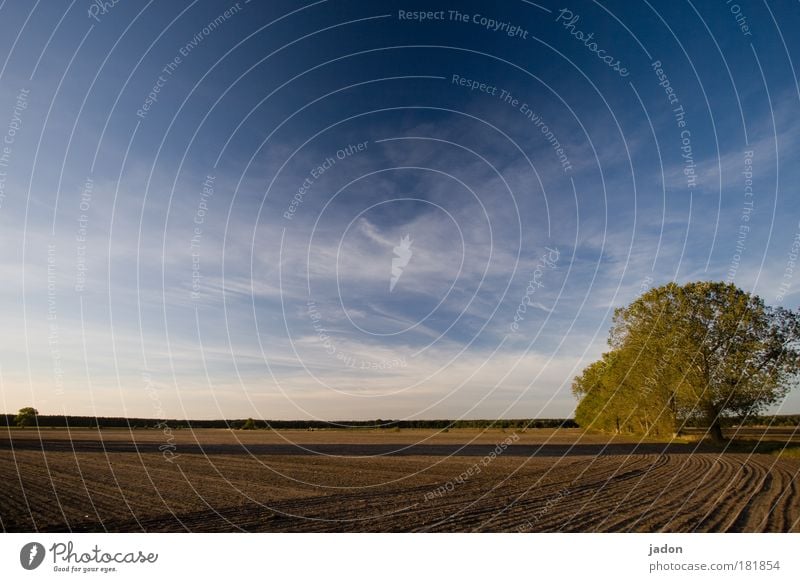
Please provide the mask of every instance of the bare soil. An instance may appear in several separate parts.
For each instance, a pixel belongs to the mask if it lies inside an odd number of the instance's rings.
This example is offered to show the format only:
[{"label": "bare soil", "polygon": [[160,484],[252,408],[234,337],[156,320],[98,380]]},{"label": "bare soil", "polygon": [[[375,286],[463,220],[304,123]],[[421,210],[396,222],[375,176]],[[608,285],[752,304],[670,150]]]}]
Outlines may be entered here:
[{"label": "bare soil", "polygon": [[[0,435],[0,525],[4,531],[306,531],[423,531],[800,532],[800,458],[751,452],[741,440],[732,451],[691,442],[660,443],[585,434],[576,429],[512,431],[334,430],[323,431],[123,430],[3,429]],[[754,444],[789,442],[796,436],[790,431],[758,429],[744,435]]]}]

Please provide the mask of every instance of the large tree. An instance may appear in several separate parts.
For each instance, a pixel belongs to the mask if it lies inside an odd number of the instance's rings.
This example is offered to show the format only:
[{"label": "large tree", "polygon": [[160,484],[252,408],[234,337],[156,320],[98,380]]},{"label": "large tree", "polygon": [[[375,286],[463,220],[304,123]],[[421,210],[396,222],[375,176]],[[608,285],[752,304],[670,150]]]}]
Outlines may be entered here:
[{"label": "large tree", "polygon": [[660,436],[690,419],[701,419],[707,424],[714,439],[723,440],[721,420],[727,416],[744,416],[756,413],[781,400],[796,381],[800,370],[800,314],[786,309],[766,306],[759,297],[722,282],[694,282],[682,286],[672,283],[648,291],[628,306],[615,311],[609,342],[612,350],[587,368],[573,383],[573,392],[580,399],[575,418],[583,426]]},{"label": "large tree", "polygon": [[38,412],[35,408],[31,407],[24,407],[19,410],[15,418],[15,422],[19,427],[23,428],[30,425],[35,424]]}]

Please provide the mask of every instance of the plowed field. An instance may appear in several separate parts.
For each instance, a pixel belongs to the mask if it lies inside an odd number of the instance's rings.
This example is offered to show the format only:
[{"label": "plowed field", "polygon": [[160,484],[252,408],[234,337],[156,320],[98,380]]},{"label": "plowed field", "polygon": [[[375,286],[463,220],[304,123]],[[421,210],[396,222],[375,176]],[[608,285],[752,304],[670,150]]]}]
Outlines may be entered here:
[{"label": "plowed field", "polygon": [[[800,458],[725,450],[689,443],[647,443],[583,434],[577,430],[482,431],[265,431],[181,430],[167,435],[158,430],[24,430],[0,431],[0,524],[5,531],[421,531],[800,532]],[[791,430],[750,434],[755,439],[792,440]]]}]

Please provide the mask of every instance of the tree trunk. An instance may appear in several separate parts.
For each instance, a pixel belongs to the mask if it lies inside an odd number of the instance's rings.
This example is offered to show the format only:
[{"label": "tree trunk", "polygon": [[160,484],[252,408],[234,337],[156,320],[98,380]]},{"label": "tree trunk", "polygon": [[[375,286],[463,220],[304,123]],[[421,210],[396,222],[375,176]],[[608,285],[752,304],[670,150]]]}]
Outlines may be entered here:
[{"label": "tree trunk", "polygon": [[713,419],[709,428],[709,433],[712,439],[716,442],[725,442],[726,440],[723,435],[721,423],[718,416]]},{"label": "tree trunk", "polygon": [[711,402],[707,402],[704,407],[705,415],[709,427],[708,429],[708,433],[712,440],[716,442],[725,442],[726,440],[723,435],[721,421],[721,411],[718,406]]}]

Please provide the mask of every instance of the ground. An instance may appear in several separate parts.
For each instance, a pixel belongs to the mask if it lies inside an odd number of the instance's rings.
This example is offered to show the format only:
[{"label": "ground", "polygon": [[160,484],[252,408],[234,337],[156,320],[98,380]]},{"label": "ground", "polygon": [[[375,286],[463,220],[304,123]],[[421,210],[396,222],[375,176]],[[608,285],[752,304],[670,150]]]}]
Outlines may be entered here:
[{"label": "ground", "polygon": [[470,531],[800,532],[800,458],[763,452],[795,438],[793,431],[747,429],[737,436],[762,441],[758,449],[740,443],[728,449],[690,442],[661,443],[584,433],[577,429],[427,431],[423,430],[258,431],[125,429],[29,429],[0,431],[0,524],[5,531]]}]

